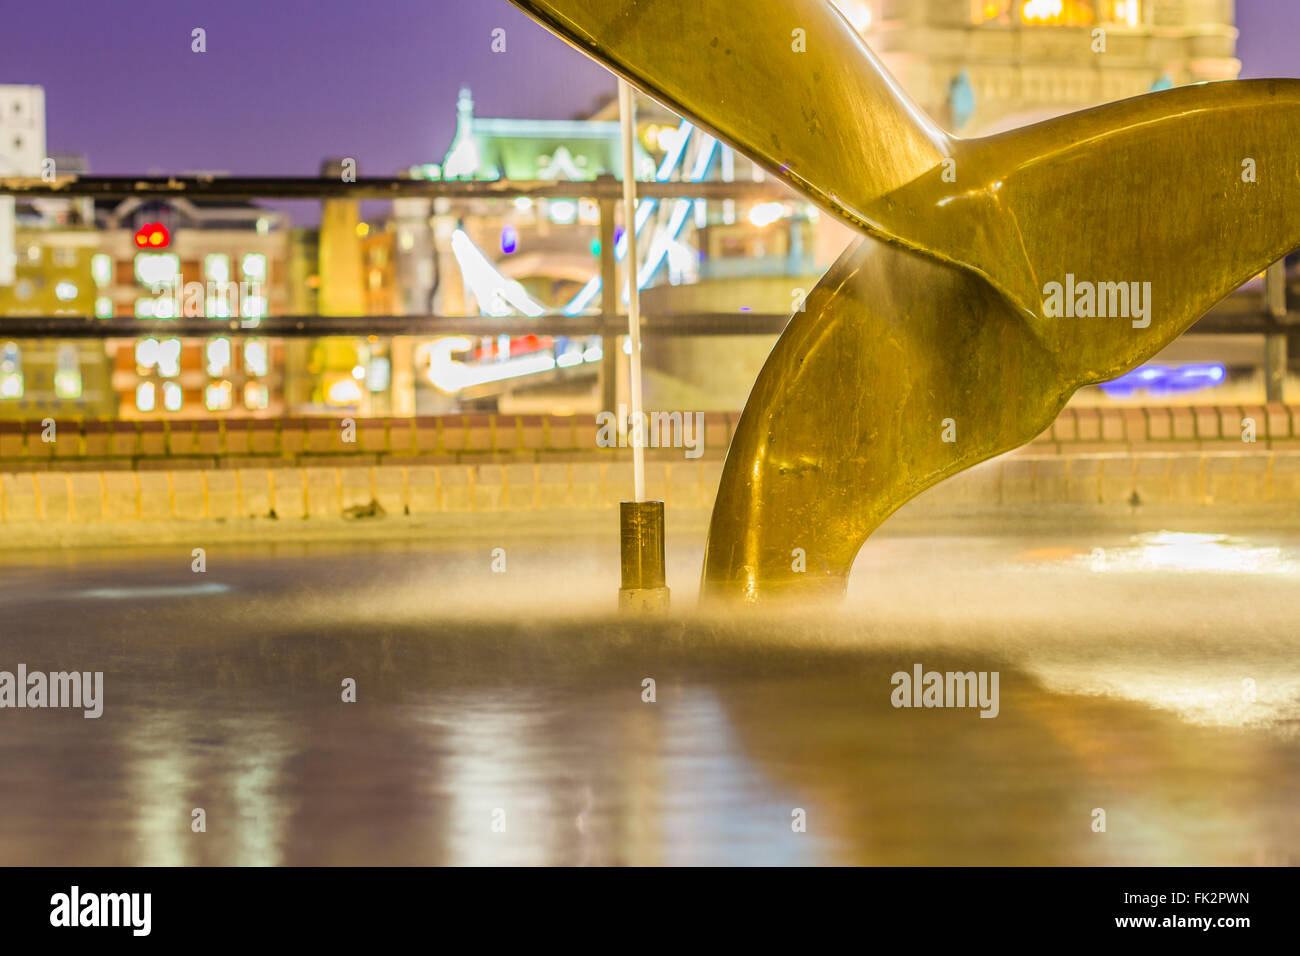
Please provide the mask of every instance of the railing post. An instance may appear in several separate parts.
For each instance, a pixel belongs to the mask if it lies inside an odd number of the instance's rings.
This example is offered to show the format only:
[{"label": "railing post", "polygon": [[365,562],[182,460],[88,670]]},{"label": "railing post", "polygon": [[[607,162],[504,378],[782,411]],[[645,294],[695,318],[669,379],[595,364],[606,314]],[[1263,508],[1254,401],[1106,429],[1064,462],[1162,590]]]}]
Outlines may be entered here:
[{"label": "railing post", "polygon": [[[1288,361],[1287,338],[1285,330],[1266,332],[1264,362],[1266,401],[1270,403],[1283,403]],[[1287,314],[1287,293],[1285,263],[1284,259],[1273,264],[1267,269],[1265,279],[1266,300],[1270,316],[1281,322],[1285,322]]]},{"label": "railing post", "polygon": [[[600,409],[615,412],[617,408],[617,372],[619,355],[617,345],[616,320],[618,316],[618,286],[615,247],[615,213],[617,201],[612,197],[602,198],[598,201],[600,223],[599,227],[600,245],[602,343],[603,355],[600,367]],[[608,176],[610,183],[614,183],[613,176]]]}]

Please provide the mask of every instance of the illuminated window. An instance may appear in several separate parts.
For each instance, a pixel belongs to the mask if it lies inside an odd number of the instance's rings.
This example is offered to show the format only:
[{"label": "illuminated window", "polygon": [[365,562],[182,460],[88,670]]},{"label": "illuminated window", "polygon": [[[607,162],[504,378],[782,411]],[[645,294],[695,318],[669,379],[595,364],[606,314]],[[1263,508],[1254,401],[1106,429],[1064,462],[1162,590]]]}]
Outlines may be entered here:
[{"label": "illuminated window", "polygon": [[175,303],[170,296],[165,294],[154,297],[140,297],[135,300],[134,310],[136,318],[173,319],[176,313]]},{"label": "illuminated window", "polygon": [[78,350],[75,345],[61,345],[56,352],[56,368],[54,377],[55,395],[61,399],[76,399],[82,396],[82,379],[80,369]]},{"label": "illuminated window", "polygon": [[249,253],[242,256],[241,267],[243,278],[252,281],[265,281],[267,277],[267,266],[265,254]]},{"label": "illuminated window", "polygon": [[1141,0],[1108,0],[1108,20],[1130,26],[1139,26],[1142,20]]},{"label": "illuminated window", "polygon": [[214,411],[228,410],[232,407],[233,399],[233,387],[231,382],[225,380],[208,384],[205,389],[205,404],[208,409]]},{"label": "illuminated window", "polygon": [[134,259],[135,276],[140,283],[152,289],[156,285],[172,281],[179,276],[179,257],[172,253],[137,253]]},{"label": "illuminated window", "polygon": [[267,300],[264,296],[253,294],[249,294],[243,298],[240,307],[242,317],[255,318],[262,318],[267,316],[268,312]]},{"label": "illuminated window", "polygon": [[761,228],[776,222],[789,214],[784,204],[779,202],[768,202],[755,205],[750,211],[749,218],[752,224]]},{"label": "illuminated window", "polygon": [[138,374],[147,374],[155,367],[158,361],[159,349],[159,343],[154,337],[137,341],[135,349],[135,358]]},{"label": "illuminated window", "polygon": [[136,408],[142,412],[149,412],[154,410],[156,401],[155,392],[155,385],[151,382],[142,382],[137,385],[135,393],[135,400]]},{"label": "illuminated window", "polygon": [[578,212],[577,204],[570,200],[548,200],[547,205],[547,212],[552,222],[563,225],[571,224],[576,220]]},{"label": "illuminated window", "polygon": [[247,339],[244,345],[244,368],[247,375],[254,376],[264,376],[268,374],[269,366],[267,342],[262,339]]},{"label": "illuminated window", "polygon": [[17,344],[13,342],[7,342],[0,350],[0,399],[13,399],[22,398],[24,393],[24,382],[22,368],[21,353]]},{"label": "illuminated window", "polygon": [[1095,22],[1096,14],[1092,4],[1081,0],[1022,0],[1019,5],[1020,19],[1027,24],[1060,25],[1086,25]]},{"label": "illuminated window", "polygon": [[391,382],[391,363],[388,357],[376,356],[370,359],[366,374],[366,388],[372,392],[384,392],[389,389]]},{"label": "illuminated window", "polygon": [[179,339],[167,339],[160,341],[151,337],[137,342],[135,350],[136,365],[139,374],[148,374],[155,369],[160,377],[173,378],[178,376],[180,371],[180,363],[181,343]]},{"label": "illuminated window", "polygon": [[209,293],[206,299],[206,316],[210,318],[231,318],[230,292],[233,287],[230,283],[225,281],[219,282],[214,281],[208,284]]},{"label": "illuminated window", "polygon": [[78,288],[75,283],[66,280],[58,282],[55,286],[55,294],[58,299],[65,302],[76,300],[78,293]]},{"label": "illuminated window", "polygon": [[98,318],[108,318],[113,316],[114,310],[112,299],[107,296],[98,296],[95,302],[95,316]]},{"label": "illuminated window", "polygon": [[229,257],[223,254],[210,254],[204,257],[204,276],[205,280],[226,284],[230,279],[230,262]]},{"label": "illuminated window", "polygon": [[174,382],[164,382],[162,387],[163,393],[163,404],[165,409],[169,411],[179,411],[182,406],[182,391],[179,385]]},{"label": "illuminated window", "polygon": [[[1092,0],[971,0],[971,22],[975,24],[1009,24],[1017,22],[1033,25],[1054,25],[1071,26],[1090,25],[1098,20],[1098,4]],[[1140,23],[1140,0],[1102,0],[1101,7],[1105,19],[1132,24]]]},{"label": "illuminated window", "polygon": [[360,402],[362,395],[360,387],[353,378],[340,378],[331,383],[326,390],[326,400],[328,404],[338,406],[354,405]]},{"label": "illuminated window", "polygon": [[209,340],[206,347],[206,356],[207,374],[214,377],[219,377],[229,374],[232,356],[230,339],[222,337]]},{"label": "illuminated window", "polygon": [[91,257],[91,269],[92,277],[96,285],[101,287],[108,285],[112,282],[112,260],[108,255],[100,253]]},{"label": "illuminated window", "polygon": [[[180,366],[181,341],[175,338],[162,340],[158,345],[158,357],[157,364],[158,374],[165,378],[173,378],[180,375]],[[166,406],[166,392],[164,392],[164,403]]]},{"label": "illuminated window", "polygon": [[266,385],[254,382],[247,382],[244,387],[244,401],[245,407],[251,410],[262,410],[267,408],[269,404],[269,391]]}]

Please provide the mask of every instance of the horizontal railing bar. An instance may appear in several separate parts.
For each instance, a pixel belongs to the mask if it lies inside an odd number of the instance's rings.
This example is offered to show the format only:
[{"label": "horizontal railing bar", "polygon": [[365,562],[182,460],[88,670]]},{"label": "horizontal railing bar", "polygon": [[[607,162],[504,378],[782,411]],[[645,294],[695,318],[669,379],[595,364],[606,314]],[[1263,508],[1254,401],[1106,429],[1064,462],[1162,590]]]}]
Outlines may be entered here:
[{"label": "horizontal railing bar", "polygon": [[[529,334],[572,337],[627,334],[626,319],[618,315],[607,321],[600,315],[568,317],[559,315],[490,317],[476,316],[339,316],[291,315],[249,320],[194,317],[147,320],[125,317],[99,319],[80,316],[0,316],[0,335],[9,338],[107,338],[148,336],[187,337],[223,335],[290,337],[315,337],[335,335],[455,335],[484,336]],[[666,336],[699,335],[779,334],[790,319],[785,313],[700,313],[643,314],[643,329],[650,334]]]},{"label": "horizontal railing bar", "polygon": [[[283,199],[321,200],[326,199],[512,199],[517,197],[618,199],[621,195],[621,183],[612,176],[580,181],[437,181],[397,178],[362,178],[350,183],[334,178],[296,177],[134,176],[65,176],[46,181],[38,177],[0,177],[0,194],[32,198],[188,198],[212,200]],[[761,181],[638,182],[638,194],[650,198],[757,199],[791,199],[794,193],[777,179]]]},{"label": "horizontal railing bar", "polygon": [[[607,322],[599,315],[571,316],[400,316],[396,315],[350,316],[290,315],[266,317],[248,325],[239,319],[192,317],[162,320],[147,320],[125,317],[99,319],[82,316],[0,316],[0,335],[9,338],[108,338],[150,336],[199,337],[220,334],[241,336],[314,337],[334,335],[401,335],[424,336],[464,334],[473,336],[538,334],[552,336],[617,335],[626,334],[626,317],[616,316]],[[648,334],[667,336],[777,335],[791,318],[785,313],[744,312],[740,313],[702,312],[643,314],[643,330]],[[1189,334],[1286,334],[1300,339],[1300,312],[1279,320],[1265,314],[1234,310],[1226,315],[1215,309],[1188,329]]]}]

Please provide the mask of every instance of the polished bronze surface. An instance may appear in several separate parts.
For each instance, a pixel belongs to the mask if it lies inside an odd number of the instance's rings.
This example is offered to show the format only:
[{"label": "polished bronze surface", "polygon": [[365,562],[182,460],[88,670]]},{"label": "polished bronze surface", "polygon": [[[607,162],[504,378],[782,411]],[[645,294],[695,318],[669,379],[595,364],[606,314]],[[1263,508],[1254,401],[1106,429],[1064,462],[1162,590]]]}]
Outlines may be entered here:
[{"label": "polished bronze surface", "polygon": [[1220,299],[1300,243],[1300,81],[1274,80],[1206,84],[1136,97],[984,139],[960,140],[941,131],[906,97],[844,19],[824,0],[655,0],[513,0],[538,20],[679,113],[706,128],[860,230],[865,236],[842,255],[791,321],[756,382],[730,449],[712,521],[704,571],[704,593],[748,599],[842,593],[853,558],[871,531],[906,500],[953,473],[1028,441],[1047,427],[1076,388],[1115,377],[1154,355]]},{"label": "polished bronze surface", "polygon": [[621,545],[621,579],[623,588],[652,588],[663,587],[665,582],[664,504],[661,500],[620,503]]},{"label": "polished bronze surface", "polygon": [[620,503],[621,579],[619,605],[621,610],[635,612],[666,610],[669,602],[669,592],[665,578],[664,502],[660,501],[632,501]]}]

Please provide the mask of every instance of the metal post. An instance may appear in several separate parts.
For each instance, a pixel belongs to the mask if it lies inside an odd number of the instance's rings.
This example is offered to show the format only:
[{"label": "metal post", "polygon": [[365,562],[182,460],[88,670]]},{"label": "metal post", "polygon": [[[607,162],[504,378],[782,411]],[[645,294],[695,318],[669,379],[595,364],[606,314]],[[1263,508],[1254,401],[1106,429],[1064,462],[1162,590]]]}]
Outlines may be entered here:
[{"label": "metal post", "polygon": [[652,612],[668,610],[670,592],[665,579],[664,507],[662,501],[620,502],[621,584],[619,595],[619,606],[621,611]]},{"label": "metal post", "polygon": [[635,105],[631,85],[619,79],[619,98],[622,145],[624,233],[627,245],[625,258],[629,293],[628,322],[630,346],[630,400],[632,415],[630,438],[633,454],[634,478],[634,502],[621,502],[620,521],[622,584],[619,594],[620,611],[665,612],[669,604],[669,591],[665,578],[664,513],[663,501],[646,501],[644,451],[647,438],[642,408],[639,292],[637,274],[636,221],[636,189],[634,155]]},{"label": "metal post", "polygon": [[626,81],[619,79],[620,118],[622,138],[623,191],[623,216],[627,249],[625,258],[629,292],[628,319],[630,346],[630,404],[637,441],[633,441],[634,485],[634,500],[639,502],[645,501],[644,445],[645,441],[642,412],[639,291],[637,270],[636,201],[636,185],[634,157],[635,105],[632,88]]},{"label": "metal post", "polygon": [[[1274,331],[1266,334],[1264,369],[1265,375],[1266,403],[1284,403],[1285,381],[1288,363],[1286,331]],[[1272,317],[1284,322],[1287,315],[1287,297],[1285,260],[1279,260],[1266,269],[1265,288],[1268,311]]]},{"label": "metal post", "polygon": [[1273,332],[1266,335],[1265,348],[1265,367],[1266,399],[1268,403],[1283,403],[1288,360],[1287,335],[1283,332]]},{"label": "metal post", "polygon": [[1285,317],[1287,311],[1286,290],[1285,260],[1279,260],[1268,267],[1265,274],[1265,292],[1268,310],[1269,314],[1276,318]]},{"label": "metal post", "polygon": [[611,198],[598,200],[600,222],[599,227],[600,254],[602,330],[602,357],[599,374],[601,411],[617,412],[617,365],[619,360],[618,337],[613,331],[618,313],[618,285],[615,246],[615,219],[616,201]]}]

